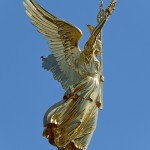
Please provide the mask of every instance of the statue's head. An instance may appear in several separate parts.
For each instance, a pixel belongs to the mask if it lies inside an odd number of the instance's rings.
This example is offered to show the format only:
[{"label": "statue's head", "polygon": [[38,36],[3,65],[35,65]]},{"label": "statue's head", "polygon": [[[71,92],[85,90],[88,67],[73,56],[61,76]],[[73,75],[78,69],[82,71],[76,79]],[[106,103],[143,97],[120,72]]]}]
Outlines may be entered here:
[{"label": "statue's head", "polygon": [[89,42],[86,42],[85,47],[84,45],[84,50],[87,50],[88,53],[94,53],[96,57],[98,55],[99,55],[102,48],[102,42],[98,39],[96,37],[96,39],[93,45],[90,45]]}]

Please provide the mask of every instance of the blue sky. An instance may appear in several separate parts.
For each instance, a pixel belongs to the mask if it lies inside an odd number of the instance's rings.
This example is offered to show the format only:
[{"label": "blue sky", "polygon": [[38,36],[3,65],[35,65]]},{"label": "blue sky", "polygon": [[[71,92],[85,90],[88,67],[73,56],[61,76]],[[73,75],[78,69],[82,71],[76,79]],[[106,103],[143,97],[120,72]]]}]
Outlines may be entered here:
[{"label": "blue sky", "polygon": [[[104,86],[104,107],[103,111],[99,111],[99,116],[97,128],[88,149],[89,150],[150,150],[150,89],[150,40],[149,36],[150,30],[150,15],[149,11],[150,1],[148,0],[142,1],[138,0],[134,1],[129,0],[123,1],[118,1],[115,12],[108,21],[103,30],[104,72],[105,79]],[[0,47],[1,51],[0,60],[0,115],[1,120],[0,125],[0,150],[28,150],[32,149],[37,150],[56,150],[56,148],[49,145],[46,139],[42,135],[43,128],[42,123],[44,113],[49,107],[61,99],[64,93],[59,83],[53,79],[52,74],[42,69],[40,56],[45,55],[46,57],[49,53],[47,42],[37,31],[35,27],[30,24],[30,20],[24,12],[25,10],[20,0],[11,1],[1,0],[0,11]],[[80,43],[80,48],[82,49],[90,34],[86,27],[86,24],[97,25],[96,18],[99,9],[99,0],[75,0],[77,1],[63,0],[60,1],[56,0],[37,0],[43,7],[58,17],[63,19],[75,25],[81,29],[83,33],[83,37]],[[104,7],[108,6],[110,0],[104,0]]]}]

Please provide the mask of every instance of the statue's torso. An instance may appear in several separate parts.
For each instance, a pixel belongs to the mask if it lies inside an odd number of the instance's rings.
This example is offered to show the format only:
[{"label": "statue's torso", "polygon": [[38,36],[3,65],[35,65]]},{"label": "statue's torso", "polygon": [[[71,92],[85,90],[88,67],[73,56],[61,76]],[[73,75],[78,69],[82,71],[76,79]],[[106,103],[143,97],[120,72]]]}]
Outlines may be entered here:
[{"label": "statue's torso", "polygon": [[78,64],[78,70],[80,75],[84,77],[83,78],[87,77],[88,76],[96,78],[98,81],[100,77],[100,64],[96,57],[92,54],[88,55],[85,55],[84,52],[82,52],[79,59]]},{"label": "statue's torso", "polygon": [[80,58],[79,58],[77,66],[78,66],[78,73],[80,74],[81,78],[81,80],[75,84],[71,86],[70,87],[67,91],[66,94],[68,94],[73,93],[78,95],[79,96],[83,97],[85,99],[95,101],[99,101],[100,95],[100,87],[99,83],[100,77],[100,66],[99,62],[94,55],[88,55],[88,56],[83,53],[81,53]]}]

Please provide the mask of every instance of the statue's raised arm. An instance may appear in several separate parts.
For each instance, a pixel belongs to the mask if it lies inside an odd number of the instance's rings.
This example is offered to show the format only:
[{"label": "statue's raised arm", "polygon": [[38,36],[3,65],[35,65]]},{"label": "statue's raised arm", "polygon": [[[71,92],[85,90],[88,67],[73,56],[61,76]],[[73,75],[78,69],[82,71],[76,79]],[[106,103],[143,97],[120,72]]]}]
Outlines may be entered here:
[{"label": "statue's raised arm", "polygon": [[[101,45],[102,43],[101,34],[103,33],[101,32],[104,25],[108,19],[115,9],[116,4],[116,0],[112,0],[112,1],[108,7],[105,10],[101,7],[103,7],[103,3],[101,0],[100,5],[100,12],[98,14],[97,19],[98,25],[95,27],[94,27],[90,25],[88,25],[88,27],[91,33],[91,35],[89,39],[86,44],[86,46],[91,47],[93,47],[97,45],[97,43],[96,42],[100,40],[101,42],[101,43],[99,42]],[[98,46],[101,47],[101,46],[102,45]],[[99,51],[98,48],[97,51]]]}]

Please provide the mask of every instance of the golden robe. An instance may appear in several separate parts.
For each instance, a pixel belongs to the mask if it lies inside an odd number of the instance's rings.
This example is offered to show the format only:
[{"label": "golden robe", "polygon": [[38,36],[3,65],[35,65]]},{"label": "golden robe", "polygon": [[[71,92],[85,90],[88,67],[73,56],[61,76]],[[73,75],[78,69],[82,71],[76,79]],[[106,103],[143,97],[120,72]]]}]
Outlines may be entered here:
[{"label": "golden robe", "polygon": [[45,136],[49,141],[52,145],[56,146],[60,150],[86,150],[96,127],[98,114],[98,108],[96,104],[99,103],[101,104],[100,99],[100,83],[99,85],[100,77],[100,64],[98,60],[96,58],[93,53],[89,55],[85,55],[84,52],[82,52],[78,61],[77,67],[78,69],[78,73],[83,77],[80,81],[69,87],[64,96],[63,100],[61,101],[49,108],[45,114],[44,119],[44,129],[43,136]]}]

